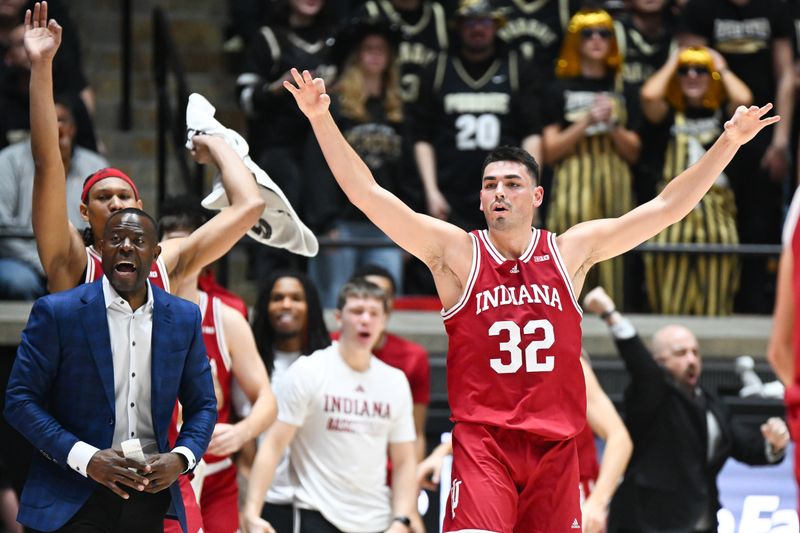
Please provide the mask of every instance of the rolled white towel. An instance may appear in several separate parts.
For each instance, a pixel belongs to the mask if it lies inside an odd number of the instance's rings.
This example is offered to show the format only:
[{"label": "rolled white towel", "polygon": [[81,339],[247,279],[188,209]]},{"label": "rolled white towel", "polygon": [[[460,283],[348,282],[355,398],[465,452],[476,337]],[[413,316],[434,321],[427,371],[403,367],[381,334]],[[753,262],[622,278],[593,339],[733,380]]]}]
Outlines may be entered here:
[{"label": "rolled white towel", "polygon": [[[254,176],[266,205],[258,223],[247,232],[250,237],[268,246],[286,249],[290,252],[309,257],[316,256],[319,246],[316,237],[300,219],[280,188],[248,155],[249,145],[239,133],[224,126],[214,118],[215,108],[206,98],[199,94],[193,92],[189,98],[186,115],[187,129],[187,148],[193,149],[192,137],[198,134],[208,134],[221,136],[234,150]],[[206,209],[219,210],[230,205],[221,182],[217,176],[211,193],[201,202]]]}]

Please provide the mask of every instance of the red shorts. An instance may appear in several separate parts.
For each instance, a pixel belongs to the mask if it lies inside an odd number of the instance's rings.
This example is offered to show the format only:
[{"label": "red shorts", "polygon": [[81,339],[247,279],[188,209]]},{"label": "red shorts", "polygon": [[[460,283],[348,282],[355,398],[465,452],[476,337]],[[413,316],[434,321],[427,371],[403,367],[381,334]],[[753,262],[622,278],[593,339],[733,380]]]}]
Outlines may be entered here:
[{"label": "red shorts", "polygon": [[579,498],[579,474],[577,449],[574,439],[562,441],[546,441],[526,432],[466,423],[457,423],[452,433],[453,453],[452,479],[442,531],[453,533],[464,531],[492,533],[573,533],[581,531],[581,514]]},{"label": "red shorts", "polygon": [[[202,516],[200,512],[200,508],[196,500],[195,494],[192,488],[189,476],[185,475],[181,475],[178,479],[186,515],[187,527],[188,533],[196,533],[204,531]],[[182,533],[180,521],[171,519],[165,519],[164,524],[164,533]]]},{"label": "red shorts", "polygon": [[200,503],[205,533],[235,533],[239,528],[238,499],[237,470],[235,465],[231,464],[228,468],[210,475],[207,473],[203,481]]}]

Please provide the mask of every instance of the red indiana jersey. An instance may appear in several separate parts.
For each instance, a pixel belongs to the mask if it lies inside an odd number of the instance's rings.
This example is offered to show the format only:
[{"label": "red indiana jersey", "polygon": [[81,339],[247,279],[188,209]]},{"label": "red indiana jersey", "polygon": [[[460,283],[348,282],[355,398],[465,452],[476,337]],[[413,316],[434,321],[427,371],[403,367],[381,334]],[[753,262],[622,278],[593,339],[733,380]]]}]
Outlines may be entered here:
[{"label": "red indiana jersey", "polygon": [[[102,259],[100,255],[95,251],[93,247],[86,247],[87,259],[86,271],[84,283],[92,283],[103,276]],[[169,277],[165,266],[161,258],[157,258],[153,263],[149,275],[149,280],[152,284],[161,288],[170,293]]]},{"label": "red indiana jersey", "polygon": [[473,240],[472,265],[464,293],[457,304],[442,314],[449,339],[447,362],[448,398],[454,422],[468,422],[530,432],[545,439],[562,440],[575,436],[586,425],[586,397],[584,377],[580,363],[582,311],[575,297],[570,279],[555,243],[555,234],[533,228],[531,243],[519,259],[506,261],[490,241],[487,230],[474,231],[470,235]]},{"label": "red indiana jersey", "polygon": [[[218,412],[217,423],[229,423],[230,419],[231,387],[232,376],[231,371],[231,360],[225,340],[221,316],[223,302],[217,297],[211,297],[206,293],[199,290],[200,298],[199,306],[202,314],[202,332],[204,343],[210,363],[215,392],[217,399],[217,408]],[[203,457],[207,464],[213,464],[226,458],[207,454]]]}]

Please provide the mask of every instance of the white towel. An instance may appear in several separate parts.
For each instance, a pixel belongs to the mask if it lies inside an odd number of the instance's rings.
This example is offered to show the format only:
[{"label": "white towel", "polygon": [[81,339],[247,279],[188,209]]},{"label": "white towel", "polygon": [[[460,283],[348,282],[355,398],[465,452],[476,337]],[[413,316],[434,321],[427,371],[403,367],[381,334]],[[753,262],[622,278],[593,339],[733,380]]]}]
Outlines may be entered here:
[{"label": "white towel", "polygon": [[[316,256],[319,247],[317,239],[305,224],[301,221],[281,190],[267,174],[248,156],[249,146],[242,136],[235,131],[225,127],[214,118],[215,108],[200,94],[192,93],[188,100],[186,116],[187,128],[187,148],[193,149],[192,136],[199,134],[209,134],[221,136],[234,150],[254,176],[266,205],[258,224],[249,230],[247,234],[254,239],[264,244],[278,248],[284,248],[293,253],[309,257]],[[222,184],[217,177],[210,194],[201,202],[206,209],[219,210],[230,205]]]}]

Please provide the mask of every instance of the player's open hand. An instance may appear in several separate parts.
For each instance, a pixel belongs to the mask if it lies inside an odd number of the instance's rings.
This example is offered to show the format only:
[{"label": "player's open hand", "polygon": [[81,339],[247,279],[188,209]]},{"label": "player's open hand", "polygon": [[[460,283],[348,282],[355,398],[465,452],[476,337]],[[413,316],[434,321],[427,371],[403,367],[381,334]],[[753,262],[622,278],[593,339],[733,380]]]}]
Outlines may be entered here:
[{"label": "player's open hand", "polygon": [[218,423],[215,426],[207,452],[214,455],[221,456],[227,456],[232,454],[238,452],[249,438],[243,426],[239,424],[234,425],[232,424]]},{"label": "player's open hand", "polygon": [[48,11],[47,2],[36,2],[33,11],[26,10],[24,22],[25,29],[24,40],[24,47],[32,64],[43,60],[52,60],[61,43],[62,29],[54,19],[48,21],[47,16]]},{"label": "player's open hand", "polygon": [[602,533],[606,530],[607,512],[607,507],[595,499],[590,496],[584,503],[582,507],[582,533]]},{"label": "player's open hand", "polygon": [[309,71],[303,70],[302,76],[296,68],[292,68],[290,72],[294,80],[294,84],[289,81],[284,81],[283,85],[294,97],[300,110],[310,119],[327,113],[330,105],[330,97],[326,92],[324,80],[321,78],[313,78]]},{"label": "player's open hand", "polygon": [[738,107],[733,117],[725,123],[725,133],[730,140],[739,145],[743,145],[753,139],[757,133],[767,126],[776,123],[781,119],[779,115],[763,118],[774,106],[770,103],[762,107],[754,106],[747,107],[743,106]]}]

